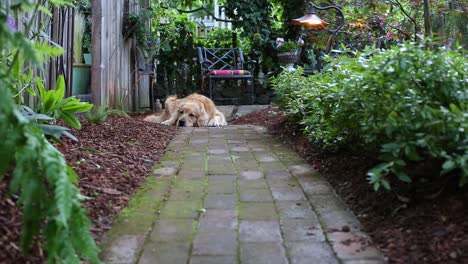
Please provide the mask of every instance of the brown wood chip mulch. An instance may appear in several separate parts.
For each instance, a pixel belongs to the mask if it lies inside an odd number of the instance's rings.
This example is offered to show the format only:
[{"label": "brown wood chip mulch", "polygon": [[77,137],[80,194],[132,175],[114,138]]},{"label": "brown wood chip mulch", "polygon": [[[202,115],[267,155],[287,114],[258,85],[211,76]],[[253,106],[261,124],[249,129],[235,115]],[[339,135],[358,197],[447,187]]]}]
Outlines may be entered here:
[{"label": "brown wood chip mulch", "polygon": [[[89,211],[89,215],[93,223],[92,231],[97,240],[109,227],[117,213],[124,207],[148,174],[150,173],[151,168],[163,153],[168,143],[176,133],[176,128],[142,121],[143,115],[129,117],[109,117],[103,124],[90,124],[83,120],[81,130],[73,130],[72,132],[80,141],[76,142],[66,139],[57,148],[64,154],[67,161],[75,170],[79,176],[79,187],[83,195],[92,198],[84,203]],[[37,243],[33,248],[29,257],[23,257],[20,252],[18,246],[21,223],[21,212],[15,203],[16,196],[8,194],[8,187],[9,177],[7,176],[0,181],[0,263],[44,263],[44,255]]]}]

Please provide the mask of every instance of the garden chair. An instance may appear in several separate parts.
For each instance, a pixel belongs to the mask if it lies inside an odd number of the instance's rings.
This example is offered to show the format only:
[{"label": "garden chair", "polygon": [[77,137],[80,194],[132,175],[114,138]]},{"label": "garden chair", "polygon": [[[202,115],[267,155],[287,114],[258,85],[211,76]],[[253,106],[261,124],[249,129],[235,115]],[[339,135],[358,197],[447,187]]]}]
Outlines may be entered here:
[{"label": "garden chair", "polygon": [[213,91],[216,84],[220,81],[232,80],[241,83],[241,88],[243,93],[248,93],[250,103],[253,104],[255,100],[254,78],[253,73],[256,62],[252,61],[246,62],[243,55],[241,48],[206,48],[198,47],[197,49],[201,72],[201,87],[204,91],[208,85],[208,90],[209,97],[213,100],[236,100],[239,98],[220,98],[222,97],[213,98]]}]

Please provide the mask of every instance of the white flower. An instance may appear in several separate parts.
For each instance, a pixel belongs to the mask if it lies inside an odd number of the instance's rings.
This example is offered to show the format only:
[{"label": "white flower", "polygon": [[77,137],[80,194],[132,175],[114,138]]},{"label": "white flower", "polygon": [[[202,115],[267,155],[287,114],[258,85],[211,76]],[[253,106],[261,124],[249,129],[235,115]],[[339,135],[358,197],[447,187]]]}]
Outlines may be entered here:
[{"label": "white flower", "polygon": [[285,40],[282,38],[277,38],[276,41],[276,48],[278,48],[282,46],[284,44]]},{"label": "white flower", "polygon": [[304,44],[304,40],[301,38],[299,38],[297,42],[297,43],[299,46],[303,46]]}]

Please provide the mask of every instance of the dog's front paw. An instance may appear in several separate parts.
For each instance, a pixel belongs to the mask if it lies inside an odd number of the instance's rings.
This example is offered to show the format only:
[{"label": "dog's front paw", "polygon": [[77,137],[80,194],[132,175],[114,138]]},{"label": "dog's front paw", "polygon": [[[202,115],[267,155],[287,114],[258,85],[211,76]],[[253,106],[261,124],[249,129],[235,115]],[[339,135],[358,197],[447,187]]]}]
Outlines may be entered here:
[{"label": "dog's front paw", "polygon": [[225,122],[220,122],[219,120],[215,120],[215,121],[209,123],[208,126],[213,127],[221,127],[227,125]]},{"label": "dog's front paw", "polygon": [[161,123],[162,124],[168,126],[172,125],[170,124],[170,120],[167,120]]},{"label": "dog's front paw", "polygon": [[216,121],[218,120],[213,120],[215,119],[211,120],[208,122],[208,126],[211,127],[218,127],[220,126],[219,122]]}]

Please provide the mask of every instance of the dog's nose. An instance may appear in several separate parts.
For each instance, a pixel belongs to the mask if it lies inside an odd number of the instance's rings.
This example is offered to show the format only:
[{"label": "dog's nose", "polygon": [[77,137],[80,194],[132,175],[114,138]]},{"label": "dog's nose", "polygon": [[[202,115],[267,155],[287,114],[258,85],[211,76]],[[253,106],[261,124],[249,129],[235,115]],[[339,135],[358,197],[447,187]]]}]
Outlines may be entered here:
[{"label": "dog's nose", "polygon": [[180,127],[184,127],[185,125],[185,121],[183,120],[179,120],[178,123],[179,128]]}]

